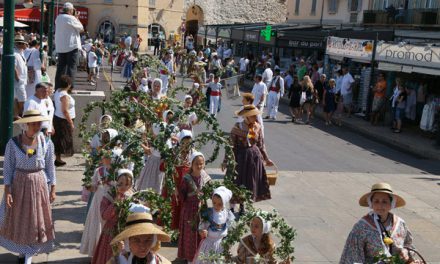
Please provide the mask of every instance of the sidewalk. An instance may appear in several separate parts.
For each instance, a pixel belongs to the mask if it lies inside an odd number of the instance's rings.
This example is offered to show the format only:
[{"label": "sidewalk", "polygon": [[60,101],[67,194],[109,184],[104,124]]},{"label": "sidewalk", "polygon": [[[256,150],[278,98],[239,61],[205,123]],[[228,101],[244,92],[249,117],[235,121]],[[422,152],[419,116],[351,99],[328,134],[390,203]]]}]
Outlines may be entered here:
[{"label": "sidewalk", "polygon": [[[373,140],[399,150],[400,151],[414,155],[422,158],[429,159],[440,160],[440,147],[435,147],[435,140],[424,137],[419,133],[407,129],[399,134],[392,133],[388,126],[373,126],[367,121],[359,117],[353,116],[350,118],[342,118],[342,127],[347,128],[355,132]],[[244,89],[247,91],[251,89],[252,85],[250,81],[246,81]],[[290,102],[290,99],[283,97],[280,101],[287,106]],[[324,117],[322,112],[317,109],[316,115],[323,119]]]}]

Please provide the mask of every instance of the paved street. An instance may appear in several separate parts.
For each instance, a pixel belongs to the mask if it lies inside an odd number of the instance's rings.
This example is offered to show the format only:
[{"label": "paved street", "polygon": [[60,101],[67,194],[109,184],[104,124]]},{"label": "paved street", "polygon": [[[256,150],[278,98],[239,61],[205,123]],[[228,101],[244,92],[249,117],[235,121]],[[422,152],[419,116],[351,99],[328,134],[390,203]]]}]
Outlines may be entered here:
[{"label": "paved street", "polygon": [[[282,104],[278,120],[265,123],[265,136],[266,146],[271,159],[279,166],[280,174],[277,185],[272,188],[272,200],[258,203],[257,206],[266,210],[277,209],[297,231],[298,236],[295,242],[296,254],[296,263],[337,263],[347,236],[354,223],[369,210],[358,206],[358,198],[368,191],[373,183],[387,180],[407,201],[407,207],[394,211],[406,221],[414,235],[414,243],[429,263],[440,263],[440,207],[439,203],[440,179],[440,162],[417,158],[373,141],[340,127],[328,127],[320,120],[316,118],[311,125],[293,125],[285,114],[288,109]],[[87,258],[80,255],[78,251],[85,214],[85,203],[80,202],[81,181],[83,166],[80,156],[68,159],[69,166],[58,170],[58,199],[54,206],[54,212],[58,249],[50,255],[39,256],[34,259],[35,263],[87,263]],[[240,107],[240,99],[230,100],[224,98],[222,102],[222,110],[218,117],[224,131],[229,131],[234,123],[233,111]],[[15,263],[16,259],[13,255],[0,248],[0,263]],[[176,255],[176,248],[166,245],[160,251],[172,261]],[[210,166],[209,173],[219,176],[218,161]],[[103,77],[98,87],[110,87]],[[117,82],[118,77],[114,75]]]}]

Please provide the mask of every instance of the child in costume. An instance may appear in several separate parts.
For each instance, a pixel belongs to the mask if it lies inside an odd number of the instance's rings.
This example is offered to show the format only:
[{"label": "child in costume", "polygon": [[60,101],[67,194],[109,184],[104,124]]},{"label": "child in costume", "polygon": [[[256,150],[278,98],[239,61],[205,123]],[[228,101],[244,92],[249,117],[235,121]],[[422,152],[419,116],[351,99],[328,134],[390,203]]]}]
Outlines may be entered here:
[{"label": "child in costume", "polygon": [[224,186],[221,186],[214,190],[212,197],[212,201],[213,207],[207,209],[207,211],[203,213],[205,220],[200,223],[199,228],[199,234],[203,239],[200,245],[195,263],[208,263],[205,261],[201,260],[202,257],[212,253],[218,254],[223,252],[223,249],[221,245],[222,239],[228,234],[228,229],[234,222],[235,218],[232,212],[228,208],[228,204],[232,196],[232,192]]}]

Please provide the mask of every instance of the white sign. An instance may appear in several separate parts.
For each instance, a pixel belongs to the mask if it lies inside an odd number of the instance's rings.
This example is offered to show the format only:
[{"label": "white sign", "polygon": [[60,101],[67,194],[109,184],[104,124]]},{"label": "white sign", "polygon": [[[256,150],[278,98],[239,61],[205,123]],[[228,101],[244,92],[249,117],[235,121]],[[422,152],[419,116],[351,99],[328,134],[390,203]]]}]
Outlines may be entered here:
[{"label": "white sign", "polygon": [[353,39],[345,38],[332,37],[328,37],[327,41],[326,54],[335,56],[361,60],[364,61],[371,61],[373,53],[374,41],[370,40]]},{"label": "white sign", "polygon": [[401,65],[416,66],[420,66],[430,68],[440,69],[440,47],[419,46],[409,45],[410,44],[401,45],[382,43],[378,43],[376,51],[376,60],[382,62],[388,62],[397,64]]}]

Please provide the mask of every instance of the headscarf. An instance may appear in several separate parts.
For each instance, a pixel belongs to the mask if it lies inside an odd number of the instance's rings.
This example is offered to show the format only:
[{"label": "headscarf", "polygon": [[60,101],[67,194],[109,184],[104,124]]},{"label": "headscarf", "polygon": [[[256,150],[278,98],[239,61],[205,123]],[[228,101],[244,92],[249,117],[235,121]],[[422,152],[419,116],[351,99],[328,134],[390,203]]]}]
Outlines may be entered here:
[{"label": "headscarf", "polygon": [[195,158],[199,157],[200,156],[204,158],[202,159],[205,159],[204,154],[200,152],[196,151],[194,152],[193,152],[191,156],[190,161],[191,167],[192,165],[192,164]]},{"label": "headscarf", "polygon": [[153,81],[152,86],[153,84],[153,91],[154,89],[154,85],[157,81],[159,83],[161,88],[159,92],[160,95],[162,93],[160,91],[162,90],[163,84],[162,80],[159,78],[155,78]]},{"label": "headscarf", "polygon": [[232,197],[232,193],[229,189],[224,186],[217,187],[214,191],[213,195],[217,195],[221,197],[223,205],[223,208],[225,208],[229,202]]}]

